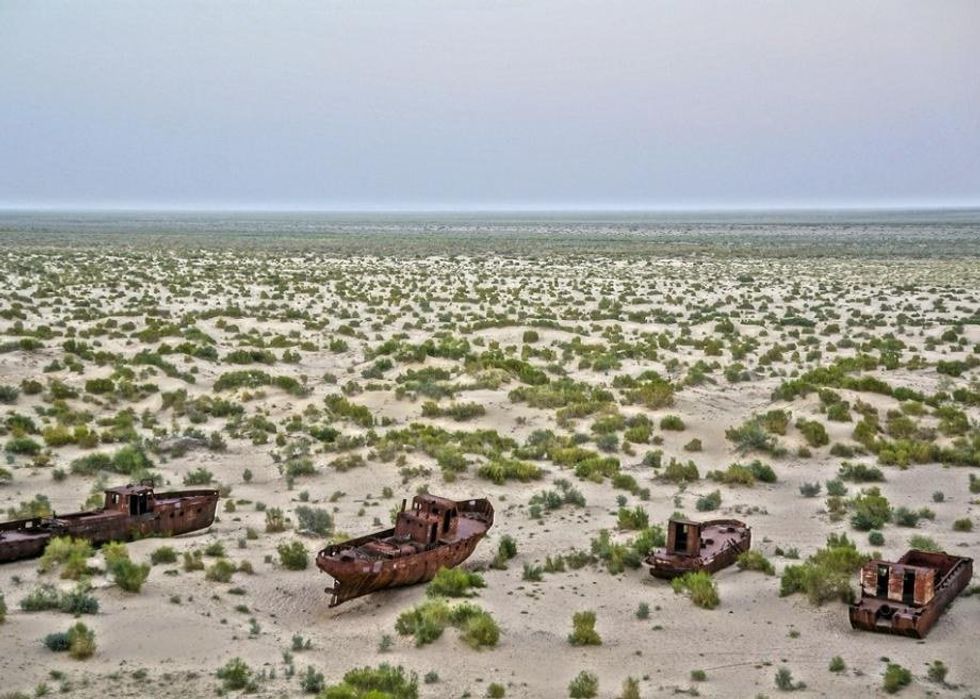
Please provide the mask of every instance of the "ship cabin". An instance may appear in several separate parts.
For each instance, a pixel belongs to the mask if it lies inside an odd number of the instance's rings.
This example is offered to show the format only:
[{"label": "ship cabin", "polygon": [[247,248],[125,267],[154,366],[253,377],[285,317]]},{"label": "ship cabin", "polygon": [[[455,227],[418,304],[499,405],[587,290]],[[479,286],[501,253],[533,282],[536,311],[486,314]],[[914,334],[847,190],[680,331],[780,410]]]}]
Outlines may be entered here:
[{"label": "ship cabin", "polygon": [[914,607],[926,606],[934,598],[936,586],[951,566],[946,565],[948,556],[913,550],[904,555],[898,562],[875,560],[868,562],[862,569],[860,578],[863,597],[870,597]]},{"label": "ship cabin", "polygon": [[701,532],[701,523],[684,519],[670,519],[668,525],[666,553],[670,554],[695,557],[700,554],[702,545]]},{"label": "ship cabin", "polygon": [[144,483],[137,485],[128,485],[107,489],[105,493],[105,499],[104,510],[108,512],[121,512],[133,516],[138,516],[154,511],[155,497],[152,485]]},{"label": "ship cabin", "polygon": [[407,509],[404,499],[395,524],[394,535],[396,539],[409,540],[419,544],[428,545],[436,544],[440,539],[451,538],[456,534],[458,519],[457,505],[455,501],[427,494],[414,496],[411,509]]}]

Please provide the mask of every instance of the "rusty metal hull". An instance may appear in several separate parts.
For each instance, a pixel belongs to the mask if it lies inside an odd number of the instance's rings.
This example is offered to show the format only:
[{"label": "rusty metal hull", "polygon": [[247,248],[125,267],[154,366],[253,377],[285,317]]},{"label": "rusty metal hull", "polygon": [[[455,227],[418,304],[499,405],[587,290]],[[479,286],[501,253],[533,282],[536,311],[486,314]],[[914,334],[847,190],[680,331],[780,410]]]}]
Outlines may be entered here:
[{"label": "rusty metal hull", "polygon": [[452,568],[463,562],[470,556],[493,522],[493,508],[486,499],[456,502],[465,525],[461,526],[459,538],[437,542],[423,550],[386,557],[373,556],[367,553],[367,545],[374,542],[391,540],[396,530],[390,529],[327,547],[319,552],[316,559],[317,566],[334,579],[334,585],[325,589],[331,595],[330,606],[334,607],[346,601],[381,590],[427,582],[433,578],[440,568]]},{"label": "rusty metal hull", "polygon": [[134,516],[118,510],[103,509],[73,513],[65,515],[12,521],[0,523],[0,563],[41,556],[50,538],[58,536],[69,536],[89,540],[95,547],[111,541],[128,541],[140,538],[176,535],[208,527],[213,523],[219,495],[217,490],[204,489],[157,494],[153,511]]},{"label": "rusty metal hull", "polygon": [[[945,554],[932,554],[949,560],[948,570],[935,584],[933,597],[923,605],[907,604],[864,594],[862,589],[862,597],[849,607],[849,618],[852,628],[920,639],[925,638],[942,613],[969,584],[973,573],[973,559]],[[903,563],[910,555],[923,553],[912,551],[899,560]]]},{"label": "rusty metal hull", "polygon": [[698,555],[685,555],[672,552],[667,549],[657,549],[645,559],[652,576],[665,579],[671,579],[691,572],[704,571],[713,573],[733,564],[741,554],[749,550],[751,546],[751,529],[742,521],[731,519],[706,520],[700,524],[702,544]]}]

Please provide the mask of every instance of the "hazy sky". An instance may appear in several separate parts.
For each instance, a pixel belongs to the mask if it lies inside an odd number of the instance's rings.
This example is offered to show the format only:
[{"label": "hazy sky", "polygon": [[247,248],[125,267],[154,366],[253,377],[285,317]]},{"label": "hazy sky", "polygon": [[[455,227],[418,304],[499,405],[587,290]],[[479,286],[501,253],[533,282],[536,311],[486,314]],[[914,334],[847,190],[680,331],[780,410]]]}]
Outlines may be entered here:
[{"label": "hazy sky", "polygon": [[0,0],[0,206],[385,209],[480,208],[640,208],[861,205],[980,205],[980,1],[690,0],[344,0],[233,2]]}]

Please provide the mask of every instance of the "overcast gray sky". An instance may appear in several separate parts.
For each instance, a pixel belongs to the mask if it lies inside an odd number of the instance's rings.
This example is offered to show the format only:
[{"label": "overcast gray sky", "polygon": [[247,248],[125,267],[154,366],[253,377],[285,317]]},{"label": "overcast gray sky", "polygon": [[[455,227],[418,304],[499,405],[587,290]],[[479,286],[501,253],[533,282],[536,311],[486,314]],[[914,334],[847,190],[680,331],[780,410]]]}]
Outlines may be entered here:
[{"label": "overcast gray sky", "polygon": [[732,0],[342,0],[237,2],[0,0],[0,206],[361,209],[523,208],[643,208],[980,205],[980,1]]}]

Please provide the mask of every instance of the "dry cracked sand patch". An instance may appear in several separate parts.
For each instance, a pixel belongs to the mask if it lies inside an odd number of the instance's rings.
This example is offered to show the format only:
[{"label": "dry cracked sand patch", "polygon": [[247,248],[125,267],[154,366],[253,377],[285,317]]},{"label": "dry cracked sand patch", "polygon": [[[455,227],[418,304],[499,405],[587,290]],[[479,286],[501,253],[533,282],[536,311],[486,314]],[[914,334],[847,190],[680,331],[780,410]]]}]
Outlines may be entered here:
[{"label": "dry cracked sand patch", "polygon": [[[547,261],[522,257],[393,257],[238,252],[70,249],[53,248],[2,252],[0,381],[6,463],[0,472],[0,504],[10,515],[79,509],[104,486],[148,476],[176,489],[186,482],[218,483],[223,495],[216,523],[206,532],[128,544],[131,559],[144,563],[163,545],[175,549],[178,562],[155,564],[139,594],[121,591],[95,554],[88,582],[100,609],[79,619],[94,631],[98,650],[85,661],[47,650],[41,639],[77,621],[59,610],[25,612],[19,603],[44,582],[69,590],[76,584],[27,560],[0,566],[0,586],[9,612],[0,628],[0,691],[78,696],[199,696],[220,690],[216,671],[235,656],[248,663],[258,696],[298,696],[307,666],[336,684],[350,668],[390,663],[418,674],[421,697],[482,696],[497,682],[513,697],[563,697],[580,670],[596,674],[600,696],[618,696],[625,678],[637,678],[641,695],[776,696],[776,669],[787,667],[810,695],[865,696],[880,693],[886,663],[898,663],[914,675],[901,696],[968,696],[980,691],[978,595],[960,597],[924,642],[851,630],[843,602],[812,604],[804,593],[781,596],[781,574],[823,547],[829,535],[846,533],[861,551],[897,558],[915,537],[959,555],[976,556],[976,467],[979,463],[977,266],[956,260],[756,259],[558,254]],[[497,647],[474,651],[451,629],[422,647],[394,630],[398,616],[426,599],[425,585],[383,592],[330,609],[324,589],[331,580],[315,568],[286,570],[276,547],[298,539],[312,555],[328,541],[387,527],[395,504],[423,489],[456,498],[489,496],[498,511],[495,526],[464,567],[481,573],[487,584],[473,600],[492,615],[502,632]],[[714,576],[721,604],[705,610],[637,566],[637,553],[601,544],[604,529],[613,544],[634,541],[642,532],[622,529],[621,509],[640,507],[648,520],[643,533],[654,539],[671,515],[740,517],[753,528],[754,547],[773,563],[775,576],[730,567]],[[871,545],[854,496],[873,486],[886,498],[892,519],[900,507],[919,516],[915,527],[875,521],[885,543]],[[205,551],[252,569],[219,583],[181,565],[184,552]],[[757,460],[772,467],[777,480],[731,485],[708,475]],[[595,610],[601,646],[576,647],[567,642],[573,612]],[[531,498],[557,487],[566,480],[585,502],[549,509]],[[302,506],[330,514],[321,534],[298,531]],[[878,468],[884,481],[838,480],[844,464]],[[503,536],[515,539],[518,553],[503,569],[493,561]],[[926,666],[939,659],[950,669],[945,683],[930,681]],[[268,514],[278,509],[289,522],[285,532],[266,532]],[[175,434],[195,437],[188,450],[164,448]],[[528,581],[549,557],[569,564]],[[698,480],[679,481],[672,474],[691,461]],[[800,486],[820,482],[821,493],[805,498]],[[829,672],[832,657],[844,658],[846,671]],[[297,635],[311,647],[291,651]]]}]

